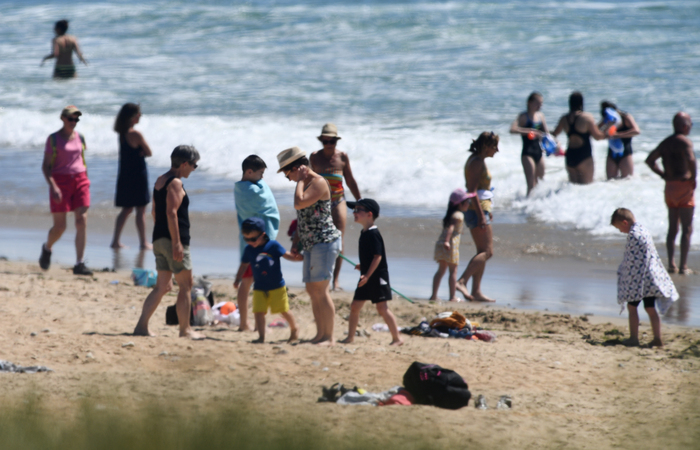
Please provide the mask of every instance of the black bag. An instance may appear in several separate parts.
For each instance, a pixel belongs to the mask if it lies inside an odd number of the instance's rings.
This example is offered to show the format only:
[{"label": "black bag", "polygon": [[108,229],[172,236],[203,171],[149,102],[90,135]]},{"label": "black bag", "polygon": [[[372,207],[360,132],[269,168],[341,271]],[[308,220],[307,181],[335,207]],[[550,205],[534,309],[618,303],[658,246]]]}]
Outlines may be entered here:
[{"label": "black bag", "polygon": [[[166,325],[179,325],[179,320],[177,314],[176,308],[176,304],[166,307],[166,315],[165,317],[166,321]],[[194,326],[194,318],[192,314],[190,314],[189,322],[190,321],[190,326]]]},{"label": "black bag", "polygon": [[458,409],[468,405],[471,395],[467,384],[461,376],[452,370],[443,368],[436,365],[413,362],[404,375],[403,380],[404,387],[412,394],[417,404],[431,405],[448,409]]}]

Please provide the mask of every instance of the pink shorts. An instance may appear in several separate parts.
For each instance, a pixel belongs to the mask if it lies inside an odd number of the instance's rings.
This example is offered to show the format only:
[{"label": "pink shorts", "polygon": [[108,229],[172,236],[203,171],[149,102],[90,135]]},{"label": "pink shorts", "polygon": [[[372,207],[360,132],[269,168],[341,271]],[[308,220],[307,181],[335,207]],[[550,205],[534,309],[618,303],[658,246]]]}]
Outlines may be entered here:
[{"label": "pink shorts", "polygon": [[90,182],[87,176],[87,171],[72,175],[53,174],[52,176],[62,194],[62,199],[61,203],[55,203],[52,199],[49,191],[50,201],[50,208],[52,213],[59,213],[70,212],[82,207],[90,207]]}]

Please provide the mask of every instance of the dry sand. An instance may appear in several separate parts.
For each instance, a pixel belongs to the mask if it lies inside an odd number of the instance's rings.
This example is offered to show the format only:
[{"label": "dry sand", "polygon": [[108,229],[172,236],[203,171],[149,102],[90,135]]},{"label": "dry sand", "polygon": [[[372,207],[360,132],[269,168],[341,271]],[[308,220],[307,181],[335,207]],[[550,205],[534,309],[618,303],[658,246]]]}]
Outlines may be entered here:
[{"label": "dry sand", "polygon": [[[700,409],[697,405],[700,377],[700,330],[665,326],[663,330],[665,349],[630,348],[603,344],[628,333],[625,321],[597,323],[587,317],[513,311],[494,306],[395,301],[389,303],[401,326],[410,326],[441,311],[456,309],[499,335],[496,343],[406,336],[403,347],[389,347],[389,333],[371,332],[371,325],[382,321],[370,304],[363,310],[360,326],[372,336],[356,338],[355,344],[321,348],[308,344],[286,345],[287,329],[268,329],[268,344],[250,344],[257,334],[236,332],[226,327],[206,327],[202,331],[209,339],[196,342],[178,338],[176,328],[164,325],[165,306],[175,303],[175,296],[166,296],[152,320],[152,329],[160,336],[152,338],[130,336],[149,289],[134,286],[124,273],[99,273],[92,277],[76,277],[58,266],[44,273],[34,264],[0,261],[0,309],[3,325],[0,335],[1,358],[22,365],[47,365],[54,372],[35,374],[0,374],[0,394],[6,407],[18,404],[30,393],[38,395],[59,421],[72,415],[84,398],[126,412],[155,401],[171,406],[209,411],[240,404],[252,406],[269,420],[285,420],[341,439],[357,435],[391,437],[398,448],[419,435],[439,448],[478,444],[483,448],[697,448],[700,438]],[[468,383],[474,396],[483,394],[490,410],[476,410],[472,404],[456,412],[423,406],[379,408],[316,403],[322,387],[338,382],[379,392],[401,383],[403,374],[412,361],[435,363],[456,370]],[[292,310],[301,326],[301,338],[312,338],[314,331],[308,297],[301,289],[292,289]],[[337,308],[335,338],[343,339],[351,294],[332,294]],[[219,299],[235,299],[230,281],[215,281],[213,289]],[[494,410],[499,396],[506,394],[513,398],[513,410]],[[646,320],[642,322],[643,343],[650,340],[651,331]]]}]

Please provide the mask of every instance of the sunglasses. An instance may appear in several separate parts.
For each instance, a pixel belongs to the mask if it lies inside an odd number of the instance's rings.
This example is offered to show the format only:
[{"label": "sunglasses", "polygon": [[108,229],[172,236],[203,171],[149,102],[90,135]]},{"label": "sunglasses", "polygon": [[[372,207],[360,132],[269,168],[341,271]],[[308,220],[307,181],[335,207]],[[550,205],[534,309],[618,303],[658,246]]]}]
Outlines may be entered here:
[{"label": "sunglasses", "polygon": [[244,240],[247,242],[251,242],[251,243],[256,241],[261,237],[263,233],[261,232],[255,237],[244,237]]},{"label": "sunglasses", "polygon": [[338,140],[339,139],[322,139],[320,140],[323,145],[331,145],[335,144]]},{"label": "sunglasses", "polygon": [[198,165],[194,162],[189,162],[189,164],[194,168],[192,169],[197,169]]},{"label": "sunglasses", "polygon": [[67,121],[76,123],[80,121],[80,119],[79,118],[67,117],[66,118]]}]

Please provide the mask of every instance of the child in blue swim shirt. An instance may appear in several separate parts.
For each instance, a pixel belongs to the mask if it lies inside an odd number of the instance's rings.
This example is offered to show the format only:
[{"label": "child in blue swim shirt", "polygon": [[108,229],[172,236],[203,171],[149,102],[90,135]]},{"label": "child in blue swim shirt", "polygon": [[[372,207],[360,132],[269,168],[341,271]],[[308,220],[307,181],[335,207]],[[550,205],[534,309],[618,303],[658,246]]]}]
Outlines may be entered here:
[{"label": "child in blue swim shirt", "polygon": [[269,311],[274,314],[280,314],[288,321],[290,328],[289,343],[298,339],[298,330],[295,319],[289,311],[287,291],[281,270],[280,257],[293,261],[303,261],[303,255],[293,255],[287,251],[276,241],[269,238],[265,231],[265,223],[261,218],[255,217],[244,220],[242,224],[241,230],[247,245],[244,251],[234,284],[237,289],[241,282],[246,271],[251,267],[254,281],[253,290],[253,311],[259,338],[253,343],[263,343],[265,339],[265,314]]}]

